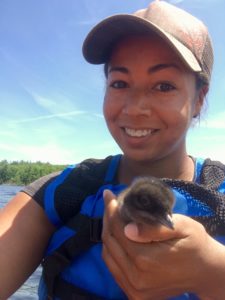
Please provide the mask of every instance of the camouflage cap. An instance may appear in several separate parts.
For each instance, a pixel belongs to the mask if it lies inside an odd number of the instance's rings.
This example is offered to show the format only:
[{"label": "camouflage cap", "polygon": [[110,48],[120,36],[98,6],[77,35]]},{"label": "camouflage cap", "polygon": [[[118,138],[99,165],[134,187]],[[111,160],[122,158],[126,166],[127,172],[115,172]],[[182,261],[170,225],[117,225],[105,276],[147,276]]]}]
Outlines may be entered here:
[{"label": "camouflage cap", "polygon": [[83,54],[86,60],[93,64],[99,64],[106,63],[109,59],[113,46],[121,39],[129,35],[140,35],[152,33],[156,34],[166,41],[189,68],[195,72],[201,73],[209,84],[213,63],[213,50],[211,40],[206,26],[198,19],[187,12],[175,6],[164,1],[154,0],[147,8],[139,10],[133,14],[119,14],[108,17],[96,25],[87,36],[83,45]]}]

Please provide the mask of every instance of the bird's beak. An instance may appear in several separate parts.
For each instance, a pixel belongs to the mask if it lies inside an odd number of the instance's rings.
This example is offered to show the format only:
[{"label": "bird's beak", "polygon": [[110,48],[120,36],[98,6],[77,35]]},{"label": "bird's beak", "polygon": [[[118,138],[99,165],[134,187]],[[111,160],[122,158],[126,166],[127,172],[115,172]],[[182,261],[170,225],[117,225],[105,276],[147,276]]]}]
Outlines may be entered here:
[{"label": "bird's beak", "polygon": [[158,217],[157,220],[159,223],[165,226],[170,229],[174,229],[174,225],[172,219],[172,218],[168,213],[167,215],[162,217],[163,216]]}]

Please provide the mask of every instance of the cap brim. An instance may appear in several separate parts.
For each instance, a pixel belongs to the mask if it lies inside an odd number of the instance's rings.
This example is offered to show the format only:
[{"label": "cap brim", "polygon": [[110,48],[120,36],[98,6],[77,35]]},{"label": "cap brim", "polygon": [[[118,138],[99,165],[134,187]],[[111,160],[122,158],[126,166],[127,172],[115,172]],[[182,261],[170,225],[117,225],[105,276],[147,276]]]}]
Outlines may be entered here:
[{"label": "cap brim", "polygon": [[200,72],[202,69],[196,58],[190,50],[183,44],[174,37],[160,28],[155,24],[147,20],[140,17],[134,15],[125,14],[115,15],[105,19],[95,26],[90,32],[87,36],[84,42],[83,47],[83,55],[87,61],[93,64],[100,64],[108,62],[112,47],[123,37],[130,35],[143,34],[148,34],[152,32],[158,35],[168,43],[174,50],[177,54],[184,62],[188,67],[195,72]]}]

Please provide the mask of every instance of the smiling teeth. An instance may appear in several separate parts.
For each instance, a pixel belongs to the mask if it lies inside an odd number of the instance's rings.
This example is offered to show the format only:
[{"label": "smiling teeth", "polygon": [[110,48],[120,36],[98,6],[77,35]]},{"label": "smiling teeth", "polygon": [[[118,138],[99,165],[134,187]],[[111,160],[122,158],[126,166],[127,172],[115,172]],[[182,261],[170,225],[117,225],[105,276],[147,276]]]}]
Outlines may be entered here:
[{"label": "smiling teeth", "polygon": [[135,137],[143,137],[148,135],[151,134],[152,130],[148,129],[141,130],[137,130],[128,128],[125,128],[125,132],[130,136]]}]

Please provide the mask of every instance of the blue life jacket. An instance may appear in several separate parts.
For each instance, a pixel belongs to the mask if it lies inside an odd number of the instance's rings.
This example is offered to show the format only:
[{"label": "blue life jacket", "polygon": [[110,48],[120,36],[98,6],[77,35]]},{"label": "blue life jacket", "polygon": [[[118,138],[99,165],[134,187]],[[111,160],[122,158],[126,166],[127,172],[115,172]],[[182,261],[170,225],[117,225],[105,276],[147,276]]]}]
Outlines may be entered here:
[{"label": "blue life jacket", "polygon": [[[120,184],[114,184],[113,180],[115,176],[120,158],[120,155],[110,157],[107,164],[104,163],[106,159],[96,166],[93,162],[93,174],[96,174],[96,181],[94,189],[89,190],[89,176],[81,175],[80,181],[85,182],[87,190],[85,198],[80,199],[80,211],[74,212],[74,216],[64,225],[55,208],[55,192],[58,186],[63,184],[66,178],[73,172],[79,169],[79,165],[70,167],[65,170],[53,181],[47,187],[45,193],[45,210],[48,217],[51,221],[58,229],[53,236],[46,251],[46,255],[43,261],[43,273],[39,287],[39,300],[51,299],[70,300],[70,299],[87,300],[98,300],[103,299],[126,300],[126,296],[117,284],[101,257],[102,248],[101,239],[101,227],[104,210],[103,191],[107,188],[117,195],[127,186]],[[174,212],[192,217],[202,223],[210,235],[225,245],[225,170],[224,166],[218,162],[213,162],[209,160],[196,159],[196,167],[195,182],[186,182],[179,180],[162,179],[170,185],[176,197]],[[167,300],[194,300],[199,298],[193,294],[187,293],[182,295],[170,298]],[[74,189],[79,188],[79,182],[74,182]],[[98,170],[101,170],[99,179],[98,177]],[[104,164],[105,169],[102,173],[102,166]],[[87,172],[90,173],[90,167]]]}]

